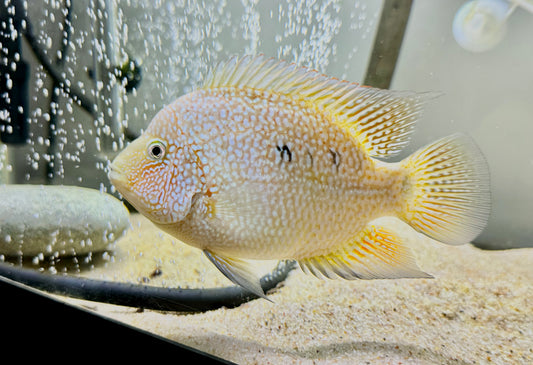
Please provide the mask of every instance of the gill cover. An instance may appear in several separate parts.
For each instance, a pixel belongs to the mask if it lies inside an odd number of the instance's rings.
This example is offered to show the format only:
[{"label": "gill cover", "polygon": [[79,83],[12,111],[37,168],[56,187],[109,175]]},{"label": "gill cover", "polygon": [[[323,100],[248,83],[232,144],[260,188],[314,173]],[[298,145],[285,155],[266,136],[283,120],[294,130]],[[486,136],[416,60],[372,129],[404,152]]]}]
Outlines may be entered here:
[{"label": "gill cover", "polygon": [[[165,157],[158,159],[157,157],[154,161],[159,161],[160,165],[161,180],[158,184],[153,182],[154,186],[157,186],[151,194],[151,199],[157,203],[153,212],[155,222],[160,224],[173,223],[183,220],[190,212],[194,196],[204,191],[205,178],[199,156],[198,155],[199,151],[195,151],[189,146],[178,146],[170,144],[165,146]],[[156,143],[149,144],[147,152],[152,158],[156,155],[161,153],[161,146]]]},{"label": "gill cover", "polygon": [[197,193],[202,192],[205,181],[199,155],[200,151],[196,151],[191,147],[178,141],[172,142],[151,133],[145,133],[126,147],[115,159],[112,164],[110,177],[117,190],[142,214],[154,222],[159,224],[174,223],[184,219],[190,211],[193,197]]}]

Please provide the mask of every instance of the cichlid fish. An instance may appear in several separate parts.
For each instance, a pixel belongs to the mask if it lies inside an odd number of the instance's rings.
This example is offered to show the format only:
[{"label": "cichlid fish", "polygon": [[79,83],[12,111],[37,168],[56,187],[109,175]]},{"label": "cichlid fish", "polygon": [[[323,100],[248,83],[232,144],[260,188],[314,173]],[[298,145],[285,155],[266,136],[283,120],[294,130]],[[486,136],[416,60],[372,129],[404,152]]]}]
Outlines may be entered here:
[{"label": "cichlid fish", "polygon": [[479,234],[486,224],[490,208],[488,169],[482,154],[467,136],[455,135],[438,140],[398,163],[387,163],[379,160],[397,154],[408,142],[426,95],[418,93],[382,90],[328,77],[308,68],[262,56],[244,56],[220,64],[212,71],[203,87],[179,98],[156,115],[144,133],[120,153],[110,166],[109,178],[120,193],[140,212],[160,228],[188,244],[201,249],[224,275],[257,295],[265,297],[258,279],[245,259],[295,259],[304,270],[319,277],[352,279],[403,278],[431,277],[417,267],[404,240],[396,231],[373,222],[379,217],[394,216],[406,222],[416,230],[444,243],[455,245],[469,242]]}]

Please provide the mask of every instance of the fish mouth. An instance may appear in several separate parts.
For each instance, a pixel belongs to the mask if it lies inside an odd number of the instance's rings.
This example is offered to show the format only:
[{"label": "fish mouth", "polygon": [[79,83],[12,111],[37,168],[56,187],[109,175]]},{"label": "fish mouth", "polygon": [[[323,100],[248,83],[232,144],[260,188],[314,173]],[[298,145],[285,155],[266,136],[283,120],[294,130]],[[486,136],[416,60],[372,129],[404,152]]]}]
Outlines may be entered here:
[{"label": "fish mouth", "polygon": [[135,205],[131,202],[130,198],[132,194],[131,187],[129,182],[126,176],[122,170],[115,165],[111,163],[110,168],[108,175],[109,180],[115,188],[117,192],[121,194],[123,198],[129,202],[133,205]]},{"label": "fish mouth", "polygon": [[112,184],[116,186],[125,187],[127,186],[127,180],[123,171],[114,164],[112,162],[109,167],[110,169],[108,173],[108,177]]}]

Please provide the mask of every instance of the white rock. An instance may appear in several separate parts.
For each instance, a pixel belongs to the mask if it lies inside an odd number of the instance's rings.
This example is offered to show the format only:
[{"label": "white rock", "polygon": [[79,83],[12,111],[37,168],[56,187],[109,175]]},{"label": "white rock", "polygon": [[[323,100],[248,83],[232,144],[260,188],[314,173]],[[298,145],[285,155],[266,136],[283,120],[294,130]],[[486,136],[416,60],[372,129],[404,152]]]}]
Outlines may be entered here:
[{"label": "white rock", "polygon": [[0,185],[0,254],[9,256],[16,255],[35,255],[42,254],[48,256],[81,254],[104,250],[108,248],[125,233],[130,224],[128,211],[121,201],[110,195],[97,190],[72,186],[7,185]]}]

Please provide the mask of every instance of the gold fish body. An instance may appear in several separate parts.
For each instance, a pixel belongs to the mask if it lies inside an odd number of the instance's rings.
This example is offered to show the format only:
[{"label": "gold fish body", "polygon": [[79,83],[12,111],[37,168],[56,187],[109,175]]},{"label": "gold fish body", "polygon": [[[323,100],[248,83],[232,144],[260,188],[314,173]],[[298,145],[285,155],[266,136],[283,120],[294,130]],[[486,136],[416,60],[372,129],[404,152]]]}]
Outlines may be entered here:
[{"label": "gold fish body", "polygon": [[389,229],[371,223],[382,216],[397,216],[425,234],[447,243],[456,244],[468,242],[480,232],[486,222],[489,210],[488,172],[480,153],[472,142],[460,135],[442,139],[398,163],[387,163],[377,159],[394,155],[407,144],[420,110],[423,94],[374,89],[320,75],[315,71],[259,56],[231,60],[215,69],[204,87],[179,98],[156,115],[142,136],[128,146],[111,165],[110,179],[124,197],[140,212],[152,220],[157,226],[186,243],[203,250],[211,261],[230,279],[259,295],[264,296],[257,279],[242,259],[296,259],[303,269],[319,276],[347,278],[429,277],[418,269],[401,237]]}]

